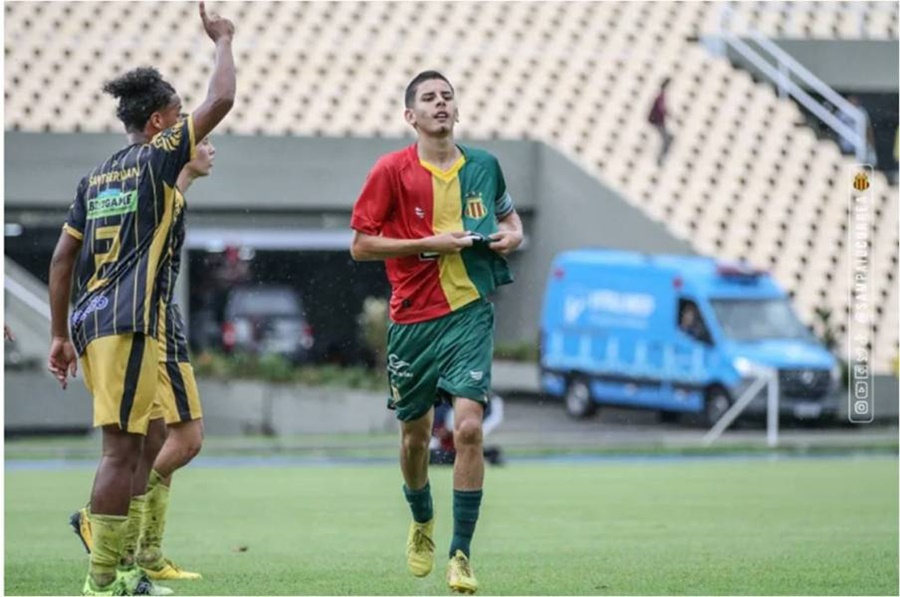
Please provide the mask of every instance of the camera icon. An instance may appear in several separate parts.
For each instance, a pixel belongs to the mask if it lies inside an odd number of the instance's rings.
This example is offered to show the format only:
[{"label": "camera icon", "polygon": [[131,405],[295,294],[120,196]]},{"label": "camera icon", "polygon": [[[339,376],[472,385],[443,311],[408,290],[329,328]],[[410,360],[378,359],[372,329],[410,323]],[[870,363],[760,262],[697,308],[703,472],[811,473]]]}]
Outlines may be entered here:
[{"label": "camera icon", "polygon": [[853,409],[855,414],[860,415],[867,415],[869,412],[869,406],[868,402],[864,401],[858,401],[854,403]]}]

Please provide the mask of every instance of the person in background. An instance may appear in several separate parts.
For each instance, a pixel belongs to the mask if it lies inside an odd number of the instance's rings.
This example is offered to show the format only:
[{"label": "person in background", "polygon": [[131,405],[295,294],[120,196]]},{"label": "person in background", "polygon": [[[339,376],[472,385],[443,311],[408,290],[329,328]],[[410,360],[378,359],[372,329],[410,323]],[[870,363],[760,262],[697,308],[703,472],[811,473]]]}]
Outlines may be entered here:
[{"label": "person in background", "polygon": [[667,126],[667,122],[668,111],[666,99],[666,91],[671,79],[667,77],[662,81],[659,92],[654,100],[648,119],[649,123],[655,127],[661,136],[661,145],[657,160],[658,166],[662,166],[673,140],[673,136]]}]

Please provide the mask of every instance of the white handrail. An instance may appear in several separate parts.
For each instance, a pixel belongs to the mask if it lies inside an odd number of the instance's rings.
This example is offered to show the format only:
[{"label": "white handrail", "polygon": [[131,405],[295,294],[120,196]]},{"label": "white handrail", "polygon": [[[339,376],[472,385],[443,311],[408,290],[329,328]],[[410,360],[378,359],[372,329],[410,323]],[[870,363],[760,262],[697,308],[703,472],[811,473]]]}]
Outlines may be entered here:
[{"label": "white handrail", "polygon": [[[724,45],[729,46],[748,61],[777,86],[781,95],[789,94],[841,137],[853,146],[857,161],[866,162],[869,152],[866,125],[866,117],[863,111],[849,102],[795,59],[760,32],[748,26],[733,4],[726,3],[720,13],[717,38],[719,51],[724,50]],[[849,115],[854,124],[850,127],[793,81],[791,77],[796,77],[832,104],[840,113]],[[735,34],[730,32],[734,22],[775,62],[774,66],[758,51],[753,49]],[[793,15],[793,7],[781,8],[766,5],[765,10],[775,10]],[[841,7],[835,10],[848,10]]]},{"label": "white handrail", "polygon": [[7,276],[4,280],[5,289],[18,298],[34,312],[44,317],[47,321],[51,321],[51,314],[49,304],[16,281]]},{"label": "white handrail", "polygon": [[722,435],[722,434],[743,411],[756,397],[758,392],[769,382],[769,377],[765,376],[761,376],[754,380],[751,384],[732,406],[720,418],[704,436],[702,440],[703,446],[709,446]]},{"label": "white handrail", "polygon": [[[777,84],[783,86],[786,91],[837,133],[855,145],[859,157],[860,146],[857,142],[857,130],[848,126],[818,102],[804,89],[795,83],[788,77],[782,77],[779,71],[752,49],[746,42],[732,35],[727,35],[723,38],[735,51],[749,61],[764,74]],[[865,147],[863,143],[862,148],[864,156]]]}]

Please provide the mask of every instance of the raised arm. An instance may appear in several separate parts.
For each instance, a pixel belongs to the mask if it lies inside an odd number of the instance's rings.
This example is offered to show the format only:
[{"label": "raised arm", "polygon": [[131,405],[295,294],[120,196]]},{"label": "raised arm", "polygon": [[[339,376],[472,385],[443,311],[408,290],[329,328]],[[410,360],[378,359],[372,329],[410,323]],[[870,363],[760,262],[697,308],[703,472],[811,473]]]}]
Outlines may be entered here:
[{"label": "raised arm", "polygon": [[206,99],[192,114],[196,141],[203,139],[221,122],[231,109],[234,103],[236,90],[236,78],[232,47],[234,28],[232,22],[215,14],[207,14],[204,2],[200,1],[199,6],[201,19],[206,32],[215,44],[215,64],[209,85]]}]

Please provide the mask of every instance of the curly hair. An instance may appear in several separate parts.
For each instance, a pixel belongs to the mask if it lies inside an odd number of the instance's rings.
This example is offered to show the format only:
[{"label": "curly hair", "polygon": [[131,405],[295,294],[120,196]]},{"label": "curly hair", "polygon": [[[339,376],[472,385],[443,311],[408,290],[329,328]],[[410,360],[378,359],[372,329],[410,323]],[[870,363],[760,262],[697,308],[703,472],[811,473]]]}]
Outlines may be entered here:
[{"label": "curly hair", "polygon": [[162,78],[160,74],[154,67],[141,67],[132,70],[106,83],[102,90],[118,99],[117,115],[129,131],[142,131],[152,113],[163,109],[169,105],[175,92],[174,87]]}]

